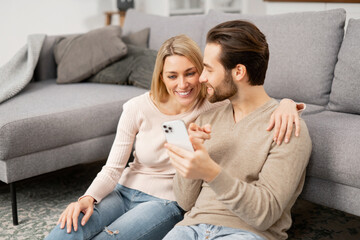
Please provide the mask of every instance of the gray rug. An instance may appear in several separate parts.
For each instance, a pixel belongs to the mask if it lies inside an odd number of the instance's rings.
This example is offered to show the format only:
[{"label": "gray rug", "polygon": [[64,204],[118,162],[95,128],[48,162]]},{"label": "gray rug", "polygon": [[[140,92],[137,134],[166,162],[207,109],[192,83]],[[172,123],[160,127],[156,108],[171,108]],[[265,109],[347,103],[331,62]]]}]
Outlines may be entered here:
[{"label": "gray rug", "polygon": [[61,213],[71,201],[75,201],[82,195],[100,170],[104,162],[77,166],[41,176],[20,182],[16,184],[19,226],[14,226],[12,223],[11,202],[10,198],[9,187],[5,184],[0,184],[0,240],[44,239],[56,224]]},{"label": "gray rug", "polygon": [[[19,226],[13,226],[12,222],[10,197],[9,188],[6,184],[0,183],[0,240],[34,239],[43,239],[51,230],[55,225],[61,213],[70,202],[76,201],[79,196],[83,194],[101,168],[104,162],[90,164],[77,166],[20,182],[17,185],[17,191],[19,219]],[[343,212],[318,205],[299,199],[296,203],[293,209],[293,226],[289,231],[289,239],[298,240],[324,240],[328,239],[341,240],[360,240],[360,217],[354,216]]]}]

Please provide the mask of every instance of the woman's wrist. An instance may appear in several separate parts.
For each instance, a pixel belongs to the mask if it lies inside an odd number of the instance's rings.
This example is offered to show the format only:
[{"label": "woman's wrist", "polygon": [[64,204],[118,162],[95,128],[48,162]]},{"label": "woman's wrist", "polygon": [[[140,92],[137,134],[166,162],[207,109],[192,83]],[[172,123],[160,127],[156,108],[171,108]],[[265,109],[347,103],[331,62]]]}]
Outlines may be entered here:
[{"label": "woman's wrist", "polygon": [[83,201],[88,201],[92,203],[93,205],[96,201],[93,197],[89,195],[87,195],[80,197],[78,200],[78,202]]}]

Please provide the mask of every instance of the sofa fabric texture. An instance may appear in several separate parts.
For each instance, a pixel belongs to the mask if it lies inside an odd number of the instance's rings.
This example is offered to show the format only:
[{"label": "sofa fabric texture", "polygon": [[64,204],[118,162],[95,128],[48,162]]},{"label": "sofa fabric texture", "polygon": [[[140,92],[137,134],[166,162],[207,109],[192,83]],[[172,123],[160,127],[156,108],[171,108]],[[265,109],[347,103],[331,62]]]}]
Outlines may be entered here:
[{"label": "sofa fabric texture", "polygon": [[122,37],[122,41],[127,44],[128,44],[144,48],[148,48],[148,44],[150,32],[150,28],[145,28],[137,32],[131,33]]},{"label": "sofa fabric texture", "polygon": [[[6,139],[6,141],[0,141],[0,160],[10,159],[24,155],[68,145],[106,135],[114,134],[122,110],[122,106],[128,99],[143,93],[147,90],[128,86],[117,86],[104,84],[88,83],[80,83],[68,85],[58,85],[54,84],[54,80],[45,80],[29,85],[23,94],[18,95],[9,102],[5,102],[0,109],[0,115],[8,117],[0,119],[0,139]],[[15,104],[17,107],[17,111],[11,111]],[[37,108],[28,108],[29,104]]]},{"label": "sofa fabric texture", "polygon": [[341,113],[329,111],[324,111],[320,113],[305,115],[303,117],[307,124],[313,143],[313,150],[308,167],[308,176],[310,176],[333,181],[342,184],[355,187],[360,189],[360,176],[359,172],[360,168],[359,158],[360,154],[360,148],[354,147],[354,143],[358,141],[359,133],[360,120],[358,115]]},{"label": "sofa fabric texture", "polygon": [[61,38],[58,41],[55,46],[54,51],[55,60],[58,66],[57,71],[57,83],[68,83],[79,82],[87,78],[96,73],[100,70],[124,56],[127,52],[127,47],[121,38],[122,29],[117,26],[110,26],[102,28],[96,29],[84,34]]},{"label": "sofa fabric texture", "polygon": [[350,19],[348,23],[347,29],[338,57],[338,61],[335,67],[334,78],[330,96],[329,108],[334,111],[338,111],[343,112],[359,114],[360,112],[360,41],[360,19]]}]

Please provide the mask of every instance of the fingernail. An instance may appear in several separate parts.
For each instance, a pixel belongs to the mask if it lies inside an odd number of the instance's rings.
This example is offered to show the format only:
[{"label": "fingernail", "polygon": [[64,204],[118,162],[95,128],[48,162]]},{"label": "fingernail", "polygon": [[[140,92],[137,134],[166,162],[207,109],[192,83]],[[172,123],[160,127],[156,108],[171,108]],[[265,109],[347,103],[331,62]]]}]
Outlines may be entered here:
[{"label": "fingernail", "polygon": [[273,140],[275,143],[277,140],[276,136]]},{"label": "fingernail", "polygon": [[83,221],[81,223],[83,227],[85,225],[85,221]]},{"label": "fingernail", "polygon": [[285,143],[288,143],[289,141],[289,139],[285,139]]}]

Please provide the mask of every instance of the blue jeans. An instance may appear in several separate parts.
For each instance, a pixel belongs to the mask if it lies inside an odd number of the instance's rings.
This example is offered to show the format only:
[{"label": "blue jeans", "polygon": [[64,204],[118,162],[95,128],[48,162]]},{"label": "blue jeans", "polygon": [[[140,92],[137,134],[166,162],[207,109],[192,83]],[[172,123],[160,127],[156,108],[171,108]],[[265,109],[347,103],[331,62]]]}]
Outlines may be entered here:
[{"label": "blue jeans", "polygon": [[183,219],[183,212],[176,202],[157,198],[137,190],[131,189],[118,184],[112,193],[111,193],[97,205],[95,205],[94,212],[85,226],[81,226],[80,221],[84,215],[81,212],[78,221],[78,229],[75,233],[73,229],[69,235],[66,231],[66,227],[60,230],[60,224],[54,228],[46,239],[47,240],[57,239],[61,240],[74,239],[102,239],[124,239],[128,240],[137,239],[162,239],[174,226],[178,222]]},{"label": "blue jeans", "polygon": [[168,233],[163,240],[198,240],[196,239],[223,240],[265,240],[265,239],[253,233],[244,230],[226,227],[207,224],[198,224],[200,225],[182,226],[177,226]]}]

